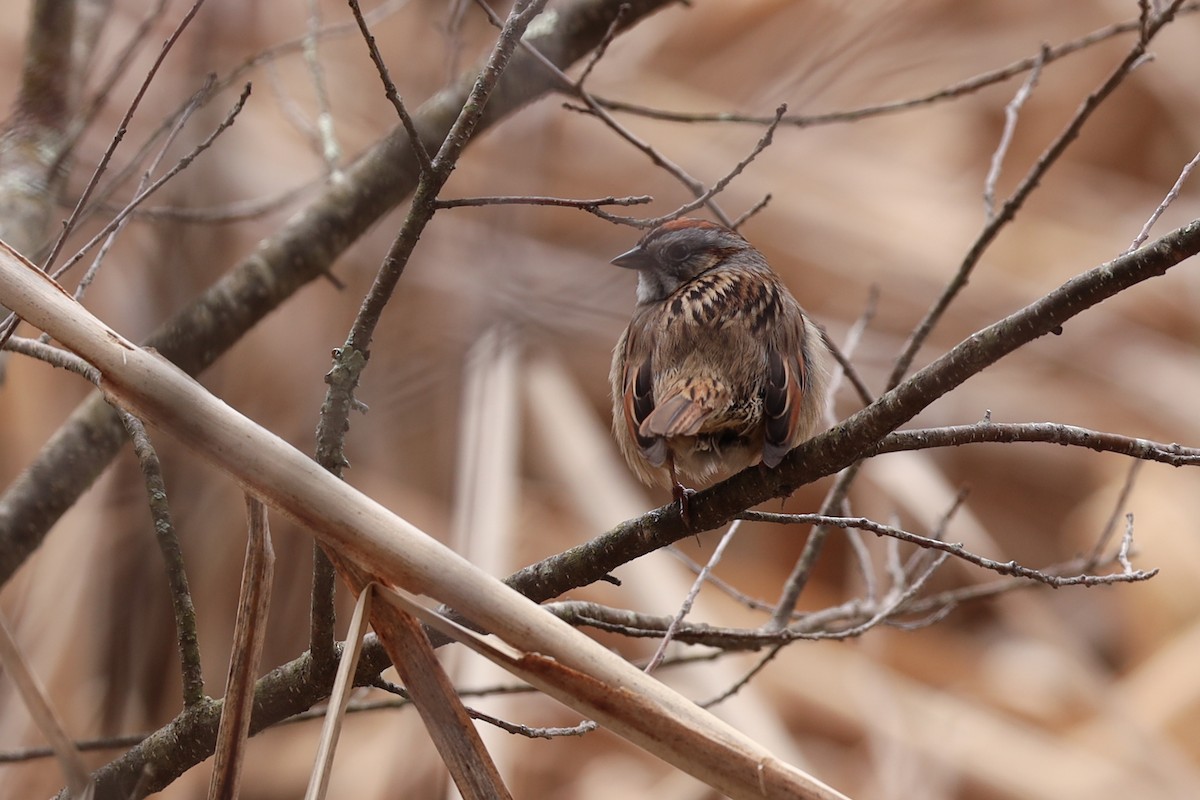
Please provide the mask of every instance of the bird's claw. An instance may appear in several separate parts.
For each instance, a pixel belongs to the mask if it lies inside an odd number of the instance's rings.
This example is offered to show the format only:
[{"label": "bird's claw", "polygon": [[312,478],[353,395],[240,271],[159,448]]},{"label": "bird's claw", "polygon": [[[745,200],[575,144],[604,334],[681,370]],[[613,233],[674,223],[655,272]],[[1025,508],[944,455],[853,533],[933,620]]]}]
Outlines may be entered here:
[{"label": "bird's claw", "polygon": [[690,498],[696,493],[695,490],[688,488],[677,482],[672,486],[672,495],[679,508],[681,518],[689,530],[693,528],[693,522],[690,511]]}]

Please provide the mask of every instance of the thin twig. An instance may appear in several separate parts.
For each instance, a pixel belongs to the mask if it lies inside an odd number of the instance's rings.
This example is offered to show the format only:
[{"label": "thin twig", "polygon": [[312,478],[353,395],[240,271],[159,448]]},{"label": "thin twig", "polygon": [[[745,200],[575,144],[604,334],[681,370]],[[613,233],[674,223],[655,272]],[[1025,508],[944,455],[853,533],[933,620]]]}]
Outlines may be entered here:
[{"label": "thin twig", "polygon": [[[1099,576],[1087,573],[1081,581],[1078,573],[1083,563],[1079,558],[1067,564],[1036,570],[1044,579],[1037,581],[1022,577],[1007,578],[982,585],[969,586],[921,598],[917,597],[927,580],[951,553],[941,551],[910,580],[896,565],[894,582],[882,602],[870,602],[860,598],[829,608],[800,615],[794,624],[779,630],[724,627],[700,623],[685,623],[677,626],[674,638],[677,642],[729,651],[750,650],[797,641],[841,640],[856,637],[879,625],[908,629],[923,627],[943,618],[964,602],[993,596],[1015,590],[1044,586],[1055,588],[1064,585],[1103,585],[1148,579],[1152,574],[1134,571]],[[671,625],[672,617],[652,615],[580,601],[569,601],[546,605],[547,610],[572,625],[591,628],[632,638],[660,638]],[[1119,563],[1119,554],[1111,557],[1105,564]],[[920,618],[908,620],[899,617],[920,614]],[[897,544],[896,540],[889,540],[889,548]]]},{"label": "thin twig", "polygon": [[[781,121],[783,125],[802,128],[849,123],[926,107],[954,100],[1032,70],[1040,55],[1019,60],[1003,67],[983,73],[919,96],[847,110],[809,115],[787,116]],[[766,115],[749,115],[730,112],[674,112],[593,95],[596,103],[607,110],[631,114],[663,121],[694,124],[714,123],[768,125],[773,118]],[[1139,18],[1101,28],[1077,39],[1049,48],[1042,63],[1048,64],[1112,38],[1139,30],[1142,25]],[[1200,9],[1200,3],[1193,2],[1177,8],[1178,14],[1193,13]],[[575,109],[585,112],[589,109]]]},{"label": "thin twig", "polygon": [[[655,218],[639,220],[629,220],[644,228],[651,228],[670,220],[675,219],[697,209],[703,205],[708,205],[715,196],[720,193],[752,162],[771,144],[780,119],[786,111],[786,104],[782,104],[777,108],[775,119],[751,150],[749,154],[737,163],[732,169],[694,200],[684,204],[668,214]],[[734,223],[728,220],[725,224],[732,227]]]},{"label": "thin twig", "polygon": [[[302,53],[308,34],[257,52],[247,58],[222,77],[218,78],[213,88],[213,96],[236,84],[244,75],[261,66],[271,64],[285,56]],[[120,173],[109,188],[98,193],[97,197],[105,196],[123,183],[153,144],[173,126],[176,119],[186,107],[186,103],[178,109],[165,117],[156,130],[150,135],[140,151]],[[365,15],[368,24],[383,20],[408,4],[409,0],[387,0]],[[348,35],[358,31],[357,25],[348,22],[330,25],[317,31],[316,39],[321,40]],[[131,39],[139,37],[144,38],[150,19],[148,18]],[[173,212],[157,209],[140,212],[148,216],[159,214],[166,216]],[[84,210],[77,224],[88,217],[97,204],[93,204]],[[121,74],[114,70],[113,81]],[[103,210],[107,204],[101,203],[99,207]],[[195,212],[200,216],[206,212]]]},{"label": "thin twig", "polygon": [[[605,125],[648,157],[655,166],[665,170],[690,190],[695,197],[702,197],[706,191],[702,183],[689,175],[678,165],[668,159],[654,148],[618,122],[604,109],[592,99],[590,93],[583,89],[578,82],[573,80],[534,46],[527,42],[521,42],[523,48],[548,70],[550,74],[559,82],[561,91],[572,95],[584,103],[588,111],[603,121]],[[711,195],[705,203],[712,214],[725,226],[732,227],[733,222],[716,203],[712,201]],[[493,25],[499,26],[500,18],[484,0],[476,0],[477,4],[485,11]],[[638,227],[651,227],[648,223]]]},{"label": "thin twig", "polygon": [[725,551],[740,528],[740,520],[735,520],[720,540],[712,555],[693,583],[688,593],[665,633],[649,663],[645,667],[644,671],[648,674],[652,673],[663,661],[668,647],[674,635],[694,604],[695,600],[710,574],[720,561]]},{"label": "thin twig", "polygon": [[629,3],[623,3],[619,7],[603,37],[582,69],[576,82],[579,87],[583,85],[596,66],[606,53],[610,45],[614,39],[620,27],[625,21],[631,9]]},{"label": "thin twig", "polygon": [[882,605],[872,617],[858,625],[836,632],[831,632],[827,638],[857,638],[880,624],[899,611],[918,594],[932,575],[949,557],[950,553],[940,553],[920,575],[907,586],[900,584],[894,587],[894,596]]},{"label": "thin twig", "polygon": [[11,351],[42,361],[54,367],[64,369],[79,375],[93,384],[99,385],[100,373],[96,368],[73,353],[38,340],[15,336],[8,339],[0,349]]},{"label": "thin twig", "polygon": [[107,224],[73,256],[55,271],[52,276],[57,279],[79,261],[88,252],[112,232],[117,229],[138,206],[179,173],[188,167],[198,156],[211,147],[217,138],[232,125],[242,110],[251,92],[251,84],[246,84],[239,98],[223,120],[209,136],[178,161],[171,169],[140,192]]},{"label": "thin twig", "polygon": [[[864,598],[867,603],[876,603],[878,594],[877,581],[870,553],[860,532],[854,529],[847,529],[846,538],[855,557],[856,562],[863,580],[863,590]],[[793,617],[797,616],[794,611]]]},{"label": "thin twig", "polygon": [[611,196],[592,199],[576,199],[527,195],[472,197],[435,200],[434,205],[440,209],[467,207],[476,207],[496,205],[533,205],[562,207],[580,209],[610,219],[616,218],[599,210],[604,205],[623,206],[642,205],[653,201],[653,197],[648,195],[617,197]]},{"label": "thin twig", "polygon": [[[804,549],[786,580],[772,615],[764,627],[768,630],[774,631],[786,628],[806,585],[816,560],[822,549],[830,531],[828,526],[818,523],[811,530]],[[844,507],[850,489],[863,463],[861,459],[850,465],[840,473],[824,499],[821,509],[822,514],[830,515]]]},{"label": "thin twig", "polygon": [[195,609],[191,595],[180,542],[171,516],[165,480],[158,455],[140,419],[122,409],[117,410],[130,437],[144,480],[157,543],[162,554],[175,620],[182,678],[183,703],[185,708],[201,702],[205,699],[201,654],[199,649]]},{"label": "thin twig", "polygon": [[585,720],[577,725],[568,727],[535,727],[510,722],[469,707],[467,711],[471,718],[487,723],[508,733],[531,738],[553,739],[571,736],[582,736],[597,729],[597,723],[591,720]]},{"label": "thin twig", "polygon": [[772,194],[767,193],[757,202],[732,222],[731,229],[736,231],[740,229],[743,224],[767,207],[772,199]]},{"label": "thin twig", "polygon": [[[762,611],[770,611],[775,607],[768,602],[741,592],[731,584],[718,576],[710,574],[707,577],[707,583],[722,592],[737,602],[751,610]],[[676,545],[669,545],[666,550],[695,575],[699,575],[704,566],[690,557]]]},{"label": "thin twig", "polygon": [[783,649],[786,643],[779,643],[770,648],[766,654],[740,679],[723,692],[707,700],[698,703],[702,708],[709,709],[732,697],[753,680]]},{"label": "thin twig", "polygon": [[1183,167],[1176,181],[1165,197],[1148,219],[1125,253],[1132,252],[1142,245],[1149,237],[1150,231],[1154,225],[1179,194],[1183,185],[1192,171],[1200,161],[1200,151]]},{"label": "thin twig", "polygon": [[328,90],[323,68],[317,53],[318,34],[321,28],[320,21],[320,10],[318,0],[307,0],[307,16],[308,26],[303,45],[303,53],[304,61],[311,77],[317,104],[317,129],[321,146],[321,153],[326,165],[327,174],[336,180],[340,180],[341,174],[340,164],[342,155],[334,130],[334,122]]},{"label": "thin twig", "polygon": [[130,65],[138,53],[150,39],[149,33],[165,12],[169,0],[157,0],[156,4],[141,20],[127,38],[124,45],[114,60],[113,65],[102,80],[85,108],[68,130],[64,150],[59,156],[60,162],[54,166],[60,169],[62,160],[69,153],[74,151],[74,147],[80,136],[89,128],[109,100],[118,81],[125,76]]},{"label": "thin twig", "polygon": [[1056,576],[1020,565],[1015,561],[999,562],[967,551],[961,543],[946,542],[918,535],[893,526],[886,525],[861,517],[834,517],[821,514],[784,514],[756,511],[745,511],[738,515],[739,519],[787,524],[811,524],[841,528],[853,527],[880,536],[887,536],[925,548],[949,554],[975,565],[1004,575],[1025,578],[1057,588],[1076,585],[1093,586],[1121,582],[1145,581],[1158,574],[1158,569],[1100,576],[1087,574],[1072,576]]},{"label": "thin twig", "polygon": [[1142,460],[1168,464],[1172,466],[1200,466],[1200,447],[1188,447],[1175,443],[1163,443],[1075,426],[1053,423],[999,423],[987,421],[968,425],[898,431],[889,434],[870,449],[870,455],[982,443],[1047,443],[1085,448],[1098,452],[1111,452]]},{"label": "thin twig", "polygon": [[[642,228],[651,228],[684,215],[706,205],[713,209],[712,199],[721,192],[752,162],[771,144],[780,119],[786,111],[786,104],[782,104],[777,108],[775,119],[748,154],[720,179],[697,195],[693,200],[683,204],[667,214],[652,218],[643,218],[610,216],[610,220]],[[726,219],[723,213],[717,216],[727,227],[734,228],[742,222],[745,217],[736,221]]]},{"label": "thin twig", "polygon": [[[944,541],[951,522],[954,517],[963,506],[970,492],[967,488],[962,488],[957,493],[950,506],[938,521],[931,533],[931,538]],[[903,570],[904,575],[915,574],[923,560],[926,551],[919,550],[911,555]]]},{"label": "thin twig", "polygon": [[908,372],[917,353],[952,302],[966,285],[971,274],[986,250],[1021,207],[1048,171],[1059,159],[1097,109],[1139,64],[1145,54],[1149,39],[1167,23],[1183,1],[1175,0],[1167,10],[1149,25],[1148,36],[1143,36],[1099,87],[1088,95],[1065,127],[1043,152],[996,215],[986,223],[960,264],[958,271],[912,332],[896,360],[887,384],[889,389],[897,385]]},{"label": "thin twig", "polygon": [[345,435],[349,428],[349,412],[358,406],[354,393],[366,363],[374,332],[424,229],[437,210],[436,200],[482,117],[485,106],[529,24],[548,0],[527,0],[514,5],[488,60],[435,156],[429,160],[429,169],[421,173],[414,191],[408,214],[383,261],[342,346],[334,351],[334,363],[325,380],[329,387],[321,409],[317,432],[316,461],[338,476],[348,462],[344,453]]},{"label": "thin twig", "polygon": [[1112,512],[1095,544],[1087,558],[1087,563],[1094,563],[1099,562],[1116,528],[1130,497],[1144,462],[1140,460],[1132,461],[1114,505]]},{"label": "thin twig", "polygon": [[985,221],[989,222],[995,218],[995,203],[996,189],[1003,163],[1013,138],[1021,109],[1036,86],[1048,53],[1048,47],[1044,45],[1034,65],[1026,79],[1005,108],[1005,122],[1001,137],[993,154],[989,170],[985,179],[984,192]]},{"label": "thin twig", "polygon": [[1126,516],[1127,524],[1117,556],[1118,563],[1121,565],[1124,575],[1133,575],[1135,572],[1129,559],[1129,553],[1132,545],[1134,526],[1134,515],[1129,512]]},{"label": "thin twig", "polygon": [[873,394],[853,364],[852,360],[864,334],[876,314],[880,292],[877,285],[871,285],[862,312],[848,331],[842,344],[837,348],[827,335],[826,340],[835,359],[841,370],[831,378],[828,394],[831,399],[836,396],[843,378],[849,380],[864,405],[870,405],[875,399]]},{"label": "thin twig", "polygon": [[384,86],[386,97],[393,106],[408,136],[412,150],[423,175],[431,171],[431,159],[417,130],[415,122],[400,97],[396,86],[377,46],[376,41],[362,12],[358,0],[350,0],[349,4],[364,41],[368,48],[370,56]]},{"label": "thin twig", "polygon": [[80,196],[71,214],[64,223],[62,231],[42,265],[43,271],[48,271],[62,250],[68,237],[118,146],[123,139],[129,124],[141,101],[166,57],[203,4],[205,0],[196,0],[163,44],[158,55],[146,74],[118,127],[109,145]]},{"label": "thin twig", "polygon": [[[135,192],[135,196],[144,191],[154,172],[158,169],[168,150],[194,112],[208,99],[215,79],[211,74],[201,89],[196,92],[182,114],[178,115],[177,119],[160,147],[159,152],[144,172]],[[118,213],[121,218],[118,224],[109,233],[93,261],[79,281],[74,292],[75,299],[81,301],[100,268],[106,255],[130,219],[129,213],[122,214]]]}]

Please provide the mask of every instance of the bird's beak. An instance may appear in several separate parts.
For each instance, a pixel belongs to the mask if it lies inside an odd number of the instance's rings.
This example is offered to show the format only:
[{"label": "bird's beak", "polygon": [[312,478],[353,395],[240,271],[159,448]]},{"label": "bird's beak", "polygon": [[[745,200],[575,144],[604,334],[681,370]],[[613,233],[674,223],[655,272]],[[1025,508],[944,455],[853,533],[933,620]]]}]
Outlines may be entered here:
[{"label": "bird's beak", "polygon": [[623,268],[632,269],[641,269],[649,265],[649,254],[640,244],[612,259],[610,263]]}]

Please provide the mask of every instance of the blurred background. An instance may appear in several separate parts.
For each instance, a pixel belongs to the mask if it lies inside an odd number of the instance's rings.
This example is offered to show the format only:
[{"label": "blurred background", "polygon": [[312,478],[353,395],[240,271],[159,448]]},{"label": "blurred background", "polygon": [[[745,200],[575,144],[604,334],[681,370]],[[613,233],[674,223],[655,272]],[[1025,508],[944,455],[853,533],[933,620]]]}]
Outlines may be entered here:
[{"label": "blurred background", "polygon": [[[946,536],[987,557],[1041,568],[1088,552],[1114,511],[1135,514],[1136,567],[1163,569],[1151,582],[1094,589],[1028,589],[965,605],[924,630],[875,629],[857,641],[795,643],[717,712],[778,754],[857,799],[1200,797],[1200,482],[1192,470],[1147,463],[1122,506],[1116,505],[1131,465],[1125,458],[1044,445],[975,446],[872,460],[851,494],[854,512],[928,533],[964,487],[971,493]],[[611,350],[633,307],[635,277],[606,263],[640,234],[571,209],[509,206],[441,211],[424,234],[377,336],[347,443],[350,482],[499,576],[576,544],[669,499],[635,484],[608,438],[607,373]],[[742,229],[836,341],[842,341],[878,290],[878,308],[854,360],[877,393],[905,337],[954,272],[984,223],[983,181],[1022,75],[951,101],[849,124],[785,128],[718,200],[734,218],[770,194],[771,202]],[[675,111],[816,114],[918,97],[1138,15],[1133,0],[856,2],[744,0],[668,8],[617,39],[588,82],[596,95]],[[154,731],[179,712],[179,674],[169,597],[137,467],[127,450],[0,592],[0,609],[76,739]],[[964,337],[1126,249],[1200,146],[1200,15],[1186,13],[1151,45],[1153,54],[1105,104],[983,259],[965,291],[917,359],[920,367]],[[86,304],[122,334],[137,341],[269,237],[324,182],[327,168],[311,135],[316,109],[311,74],[295,51],[253,69],[249,108],[216,145],[150,203],[155,208],[222,213],[261,206],[262,213],[201,224],[170,215],[138,220],[120,237]],[[930,407],[912,425],[1054,421],[1191,446],[1200,445],[1200,271],[1190,262],[1105,303],[994,366]],[[326,371],[402,218],[392,213],[333,265],[337,280],[310,284],[201,376],[210,391],[310,453]],[[445,195],[655,196],[645,215],[667,213],[691,196],[603,125],[549,97],[496,125],[468,148]],[[246,534],[239,488],[161,435],[157,437],[197,607],[208,694],[222,694]],[[489,732],[486,739],[517,798],[712,798],[711,791],[604,732],[544,742]],[[210,0],[165,63],[135,118],[119,163],[213,71],[223,76],[252,55],[305,34],[309,4]],[[373,29],[405,100],[414,108],[479,58],[495,35],[474,4],[410,0],[380,19]],[[443,770],[414,712],[363,712],[349,718],[333,776],[332,797],[445,797]],[[1134,42],[1126,33],[1048,65],[1024,107],[997,187],[1002,200]],[[0,392],[0,487],[14,479],[87,392],[80,379],[13,356]],[[318,49],[344,165],[395,125],[361,40],[349,32],[321,39]],[[716,181],[750,151],[764,129],[744,124],[684,124],[620,115],[633,131],[702,182]],[[276,579],[263,671],[306,650],[311,538],[287,520],[275,517]],[[716,573],[746,594],[772,602],[804,543],[805,529],[747,525]],[[317,721],[271,729],[252,742],[243,798],[300,797],[316,750]],[[659,552],[617,572],[624,586],[581,589],[570,596],[665,615],[677,608],[692,578],[677,558]],[[66,193],[73,204],[161,43],[186,7],[173,2],[79,146]],[[861,576],[836,533],[800,603],[817,610],[861,594]],[[760,658],[744,653],[660,674],[698,701],[721,694]],[[48,796],[63,784],[53,761],[0,765],[0,799]],[[0,98],[14,98],[29,17],[25,4],[0,18]],[[485,710],[528,725],[575,725],[574,715],[544,697],[479,700]],[[8,681],[0,675],[0,752],[44,744]],[[108,66],[148,11],[144,2],[114,0],[98,62]],[[710,588],[692,617],[717,625],[757,626],[765,618]],[[1156,226],[1157,235],[1200,216],[1200,188],[1193,178]],[[195,116],[175,156],[208,134],[235,99],[228,92]],[[448,650],[444,655],[464,688],[509,682]],[[996,576],[948,562],[934,580],[937,589],[988,583]],[[204,797],[211,765],[206,761],[161,794],[170,798]],[[786,510],[816,511],[829,481],[798,491]],[[718,540],[714,532],[680,544],[684,553],[703,563]],[[323,25],[350,21],[344,3],[318,2]],[[631,658],[649,655],[651,644],[603,638]],[[832,411],[840,420],[861,406],[844,387]],[[121,751],[87,754],[97,767]]]}]

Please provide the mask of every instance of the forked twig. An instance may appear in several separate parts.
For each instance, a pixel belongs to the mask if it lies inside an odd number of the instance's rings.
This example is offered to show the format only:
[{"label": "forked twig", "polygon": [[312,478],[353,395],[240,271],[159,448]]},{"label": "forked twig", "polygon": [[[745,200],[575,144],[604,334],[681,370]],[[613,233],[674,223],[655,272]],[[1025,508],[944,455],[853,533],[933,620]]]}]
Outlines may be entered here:
[{"label": "forked twig", "polygon": [[117,129],[115,134],[79,198],[71,214],[64,223],[63,229],[42,265],[43,270],[48,271],[61,251],[82,210],[86,205],[99,180],[120,143],[136,110],[163,62],[203,4],[205,0],[195,0],[163,45],[158,55],[146,74]]}]

